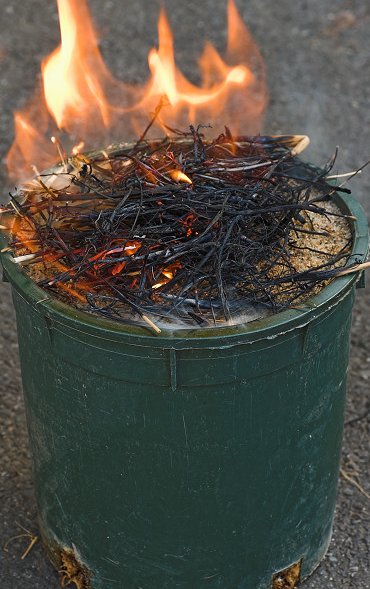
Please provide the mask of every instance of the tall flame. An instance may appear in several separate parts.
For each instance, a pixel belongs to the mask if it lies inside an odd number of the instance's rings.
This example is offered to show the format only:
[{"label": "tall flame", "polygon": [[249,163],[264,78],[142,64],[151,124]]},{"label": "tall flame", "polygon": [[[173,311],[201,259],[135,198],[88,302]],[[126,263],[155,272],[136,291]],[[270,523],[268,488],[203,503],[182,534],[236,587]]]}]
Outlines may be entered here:
[{"label": "tall flame", "polygon": [[71,1],[57,0],[58,5],[61,35],[61,44],[43,63],[42,68],[45,98],[48,109],[53,116],[60,129],[68,129],[70,123],[81,118],[85,121],[91,115],[93,110],[97,110],[105,126],[109,126],[109,104],[104,92],[104,81],[109,81],[110,77],[99,51],[97,41],[97,36],[90,18],[85,0]]},{"label": "tall flame", "polygon": [[143,131],[159,103],[166,104],[161,110],[152,129],[152,133],[160,134],[158,127],[168,126],[186,129],[190,123],[211,124],[216,134],[225,124],[235,133],[259,133],[267,96],[263,61],[258,49],[239,14],[233,0],[228,1],[228,40],[225,58],[208,42],[199,60],[201,83],[197,86],[184,76],[175,63],[173,35],[165,12],[161,10],[158,23],[158,48],[152,48],[148,55],[150,78],[144,86],[135,86],[115,79],[108,70],[99,51],[97,37],[88,8],[87,0],[57,0],[62,42],[42,64],[43,85],[26,108],[15,114],[15,139],[8,155],[8,168],[12,177],[18,179],[29,176],[31,164],[40,169],[47,167],[57,160],[57,153],[49,139],[60,131],[69,151],[75,143],[83,142],[86,150],[116,140],[129,140]]}]

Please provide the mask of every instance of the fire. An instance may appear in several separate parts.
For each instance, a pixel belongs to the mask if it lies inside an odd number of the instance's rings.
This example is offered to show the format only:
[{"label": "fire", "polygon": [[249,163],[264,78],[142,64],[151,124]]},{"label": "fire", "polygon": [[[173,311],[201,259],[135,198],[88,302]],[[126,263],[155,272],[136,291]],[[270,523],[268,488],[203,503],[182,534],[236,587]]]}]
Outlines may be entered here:
[{"label": "fire", "polygon": [[192,180],[185,173],[180,170],[172,170],[168,172],[168,174],[174,181],[179,183],[184,182],[182,183],[192,184]]},{"label": "fire", "polygon": [[[96,262],[95,269],[98,269],[99,260],[103,260],[116,254],[120,257],[122,256],[126,257],[132,256],[139,250],[141,246],[141,242],[137,241],[126,241],[124,245],[107,250],[99,253],[90,258],[90,262]],[[111,270],[112,275],[120,274],[126,265],[126,260],[122,260],[116,263],[115,263]]]},{"label": "fire", "polygon": [[[162,8],[158,24],[159,50],[152,49],[149,54],[149,66],[152,73],[152,80],[147,99],[154,96],[166,95],[172,107],[184,103],[189,109],[214,102],[212,106],[217,105],[217,100],[230,83],[243,84],[253,75],[245,66],[227,67],[212,46],[207,46],[200,63],[205,73],[212,63],[217,64],[221,71],[223,80],[209,88],[196,87],[186,80],[176,68],[174,53],[174,45],[173,38],[169,23]],[[210,64],[207,58],[214,50],[215,54],[214,61],[212,55]],[[233,18],[239,19],[237,13],[233,13]],[[231,2],[228,7],[234,7]]]},{"label": "fire", "polygon": [[105,127],[109,126],[110,118],[110,107],[104,92],[104,80],[109,82],[110,76],[103,61],[97,45],[97,36],[91,21],[85,0],[57,0],[59,15],[61,35],[61,44],[42,64],[43,81],[45,98],[48,109],[54,118],[59,129],[69,130],[80,117],[85,121],[91,116],[98,116]]},{"label": "fire", "polygon": [[156,290],[160,288],[170,282],[174,277],[179,269],[181,269],[181,265],[178,261],[174,263],[163,269],[161,273],[160,280],[152,285],[152,290]]},{"label": "fire", "polygon": [[63,134],[63,143],[70,152],[75,145],[75,152],[81,151],[81,144],[87,149],[104,146],[107,142],[137,137],[147,125],[153,112],[165,96],[165,106],[159,111],[151,132],[160,135],[159,129],[168,126],[186,129],[190,123],[212,124],[214,134],[226,125],[235,133],[253,134],[260,131],[261,118],[266,104],[266,88],[263,61],[256,45],[237,11],[234,0],[228,2],[228,40],[226,53],[224,57],[208,42],[199,60],[201,84],[195,85],[184,76],[175,62],[173,37],[165,11],[161,11],[158,24],[158,48],[152,48],[148,55],[150,78],[144,86],[134,86],[115,79],[106,67],[98,47],[98,39],[88,8],[87,0],[57,0],[61,33],[61,44],[42,63],[43,82],[26,108],[15,114],[15,139],[8,155],[9,174],[17,180],[31,176],[31,165],[41,170],[58,161],[58,153],[49,138]]}]

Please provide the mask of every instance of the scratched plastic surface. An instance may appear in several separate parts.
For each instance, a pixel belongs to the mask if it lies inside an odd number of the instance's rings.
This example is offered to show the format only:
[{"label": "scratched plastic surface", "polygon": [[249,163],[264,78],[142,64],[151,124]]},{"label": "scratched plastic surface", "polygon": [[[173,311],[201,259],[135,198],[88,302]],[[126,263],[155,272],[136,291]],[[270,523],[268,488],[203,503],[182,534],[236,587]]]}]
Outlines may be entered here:
[{"label": "scratched plastic surface", "polygon": [[[141,328],[125,328],[94,318],[58,303],[45,301],[44,295],[5,254],[2,258],[6,278],[11,282],[17,317],[22,374],[41,530],[48,554],[60,569],[60,551],[71,550],[88,572],[81,588],[103,589],[270,589],[274,573],[302,559],[302,579],[311,573],[323,556],[329,543],[334,512],[343,422],[351,313],[358,276],[342,277],[330,285],[304,309],[289,311],[242,327],[153,335]],[[356,215],[354,250],[359,260],[365,257],[368,243],[367,226],[360,206],[348,197],[341,205]]]}]

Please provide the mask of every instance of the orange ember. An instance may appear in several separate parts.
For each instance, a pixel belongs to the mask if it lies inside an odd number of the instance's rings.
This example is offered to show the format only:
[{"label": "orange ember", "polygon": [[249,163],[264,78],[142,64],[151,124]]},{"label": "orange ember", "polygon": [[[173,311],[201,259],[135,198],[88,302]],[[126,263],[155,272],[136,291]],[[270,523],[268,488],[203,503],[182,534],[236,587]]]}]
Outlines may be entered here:
[{"label": "orange ember", "polygon": [[151,289],[156,290],[165,285],[169,283],[174,277],[179,269],[181,269],[181,265],[179,261],[176,261],[176,262],[168,266],[162,270],[159,281],[154,284],[153,285]]},{"label": "orange ember", "polygon": [[[158,136],[166,126],[186,129],[190,123],[212,124],[214,135],[227,124],[233,133],[254,134],[260,131],[261,118],[266,104],[266,87],[263,61],[256,45],[237,11],[233,0],[228,1],[228,40],[226,53],[223,58],[212,44],[207,43],[199,60],[201,84],[195,85],[184,76],[175,62],[173,36],[165,11],[161,11],[158,24],[158,48],[152,48],[148,55],[150,78],[144,86],[134,86],[115,79],[106,66],[98,48],[98,38],[89,13],[87,0],[57,0],[61,32],[61,43],[42,64],[43,83],[25,109],[15,114],[15,139],[8,155],[8,168],[12,178],[18,180],[32,175],[31,165],[41,170],[59,161],[58,152],[49,137],[62,133],[64,142],[69,151],[75,153],[118,140],[130,139],[141,134],[161,100],[165,103],[150,133]],[[184,177],[178,181],[188,181]]]}]

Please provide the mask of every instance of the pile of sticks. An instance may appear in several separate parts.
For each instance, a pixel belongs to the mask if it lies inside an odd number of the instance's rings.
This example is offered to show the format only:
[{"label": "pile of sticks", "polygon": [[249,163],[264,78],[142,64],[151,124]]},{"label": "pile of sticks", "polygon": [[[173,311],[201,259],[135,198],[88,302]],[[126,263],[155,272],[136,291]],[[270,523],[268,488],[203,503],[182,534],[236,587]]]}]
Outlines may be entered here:
[{"label": "pile of sticks", "polygon": [[[299,235],[316,232],[307,221],[307,213],[328,214],[323,203],[333,195],[335,189],[325,180],[334,159],[321,171],[301,162],[297,156],[309,141],[305,136],[253,137],[234,138],[228,129],[214,140],[205,141],[200,128],[190,127],[189,133],[172,130],[172,135],[162,140],[147,142],[143,136],[135,146],[123,144],[89,154],[65,157],[58,167],[37,177],[11,196],[10,205],[14,214],[9,247],[15,252],[15,260],[25,265],[38,284],[79,307],[122,322],[138,321],[139,316],[158,332],[158,321],[178,321],[195,326],[237,321],[251,307],[275,311],[288,307],[308,296],[316,285],[335,276],[348,259],[351,251],[351,240],[339,251],[317,266],[298,272],[288,244]],[[339,211],[330,215],[344,216]]]}]

